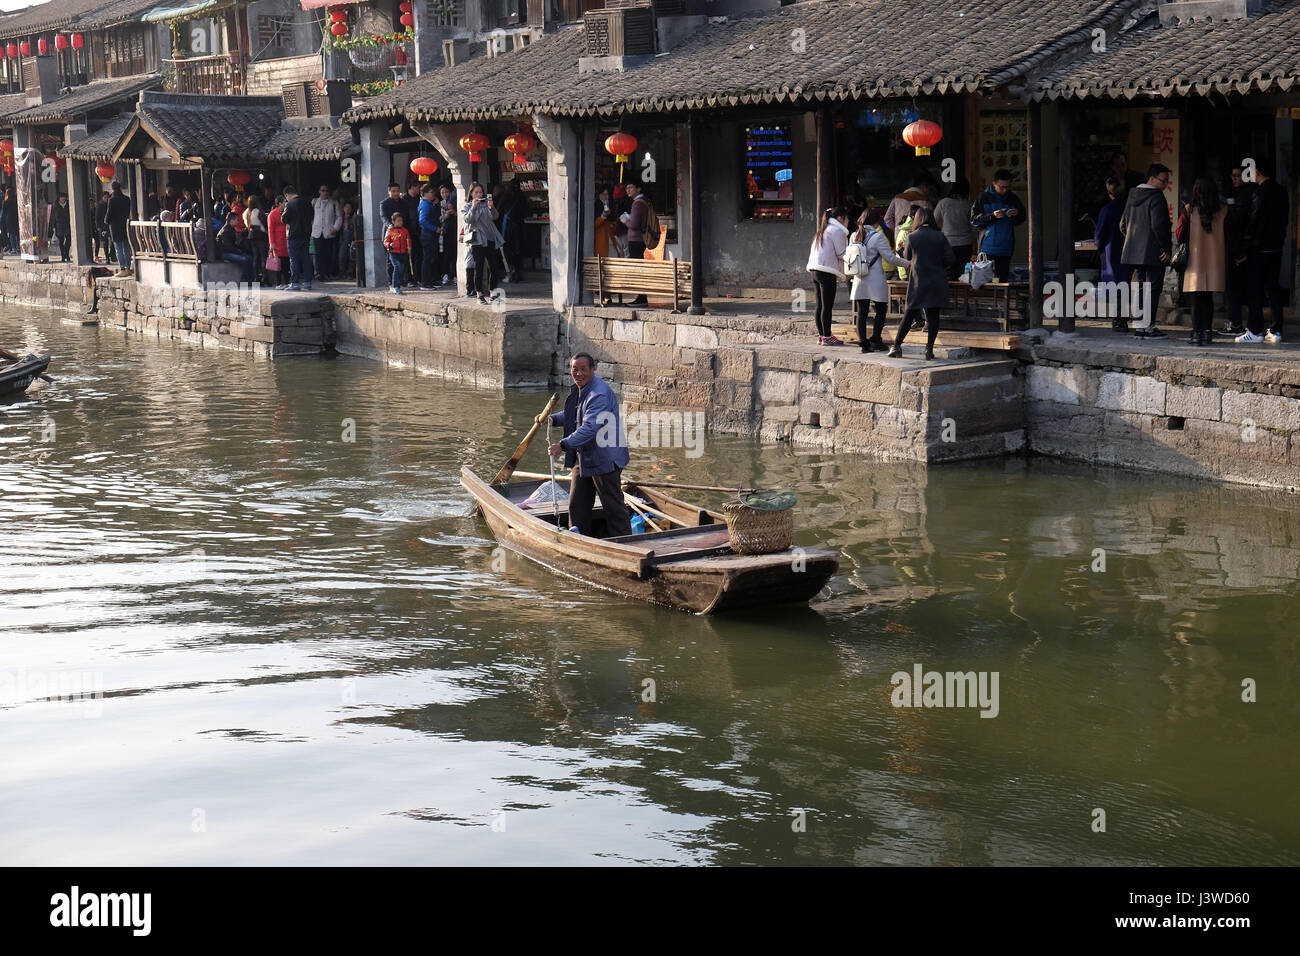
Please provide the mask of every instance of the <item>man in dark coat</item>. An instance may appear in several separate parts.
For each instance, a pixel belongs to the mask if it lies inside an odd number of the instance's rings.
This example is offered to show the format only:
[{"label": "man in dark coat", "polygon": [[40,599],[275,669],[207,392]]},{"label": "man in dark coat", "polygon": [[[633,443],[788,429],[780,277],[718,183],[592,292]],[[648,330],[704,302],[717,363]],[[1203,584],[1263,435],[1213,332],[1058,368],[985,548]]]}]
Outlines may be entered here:
[{"label": "man in dark coat", "polygon": [[3,206],[3,226],[5,246],[5,251],[18,251],[20,247],[20,230],[18,206],[14,188],[11,186],[6,188]]},{"label": "man in dark coat", "polygon": [[[563,411],[552,415],[549,423],[563,427],[564,438],[548,447],[552,458],[564,454],[566,469],[578,464],[578,475],[572,481],[568,517],[583,535],[590,535],[593,508],[597,495],[601,502],[607,538],[631,534],[631,525],[621,486],[622,471],[629,459],[617,398],[608,384],[594,374],[595,361],[588,353],[578,353],[570,361],[570,371],[574,384]],[[543,423],[545,418],[538,415],[538,422]]]},{"label": "man in dark coat", "polygon": [[[1134,334],[1140,337],[1162,337],[1166,334],[1155,327],[1154,319],[1172,249],[1172,227],[1169,207],[1164,194],[1171,186],[1171,170],[1159,163],[1149,166],[1147,181],[1131,191],[1119,224],[1120,232],[1125,235],[1120,264],[1131,268],[1132,281],[1140,282],[1147,291],[1144,297],[1144,322],[1135,326]],[[1120,323],[1119,330],[1127,330],[1127,323]],[[1131,302],[1131,313],[1137,311]]]},{"label": "man in dark coat", "polygon": [[905,305],[905,316],[898,329],[895,340],[888,353],[889,357],[902,357],[901,347],[908,332],[918,317],[924,319],[927,336],[925,356],[928,361],[934,358],[933,348],[938,331],[940,310],[949,304],[949,272],[955,261],[955,254],[950,243],[937,226],[932,208],[924,207],[913,207],[914,224],[899,250],[899,256],[911,260],[908,269],[908,288]]},{"label": "man in dark coat", "polygon": [[66,194],[60,194],[55,204],[50,210],[50,235],[58,240],[62,262],[70,262],[70,247],[72,234],[70,216],[71,211]]},{"label": "man in dark coat", "polygon": [[132,203],[129,195],[124,192],[120,182],[114,181],[111,185],[111,193],[106,218],[118,265],[117,276],[132,276],[128,223],[130,219]]},{"label": "man in dark coat", "polygon": [[[1251,198],[1249,215],[1243,240],[1249,307],[1246,332],[1236,338],[1236,342],[1253,343],[1264,341],[1274,345],[1282,341],[1283,295],[1279,280],[1289,216],[1288,196],[1285,190],[1273,177],[1271,167],[1260,162],[1256,167],[1256,187]],[[1271,308],[1271,322],[1266,333],[1264,327],[1263,307],[1266,296]]]},{"label": "man in dark coat", "polygon": [[1231,169],[1231,186],[1226,199],[1228,210],[1225,232],[1227,246],[1226,285],[1228,324],[1222,331],[1235,336],[1246,331],[1242,316],[1248,292],[1247,283],[1246,255],[1244,240],[1249,222],[1252,198],[1257,184],[1244,180],[1244,167],[1238,166]]},{"label": "man in dark coat", "polygon": [[314,214],[311,202],[299,194],[294,186],[286,186],[284,192],[286,203],[282,216],[287,232],[287,241],[290,263],[290,282],[287,291],[311,291],[312,269],[310,246]]}]

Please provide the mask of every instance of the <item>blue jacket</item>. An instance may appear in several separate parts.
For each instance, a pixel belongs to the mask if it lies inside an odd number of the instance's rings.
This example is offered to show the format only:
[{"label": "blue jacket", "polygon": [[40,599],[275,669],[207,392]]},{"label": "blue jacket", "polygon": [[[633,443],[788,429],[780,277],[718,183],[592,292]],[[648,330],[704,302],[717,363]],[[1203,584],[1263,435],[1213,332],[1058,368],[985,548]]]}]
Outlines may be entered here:
[{"label": "blue jacket", "polygon": [[424,231],[435,233],[439,230],[439,204],[435,201],[431,201],[422,198],[419,203],[418,218],[420,228]]},{"label": "blue jacket", "polygon": [[1094,236],[1101,263],[1100,276],[1102,281],[1125,281],[1128,270],[1124,269],[1121,263],[1123,237],[1119,231],[1118,224],[1125,205],[1125,197],[1121,196],[1112,200],[1102,207],[1096,221]]},{"label": "blue jacket", "polygon": [[[1025,222],[1025,209],[1018,197],[1010,190],[1002,197],[990,186],[972,204],[972,225],[985,231],[980,247],[981,252],[991,257],[1012,255],[1015,247],[1015,228]],[[1018,215],[995,218],[993,213],[999,209],[1017,209]]]},{"label": "blue jacket", "polygon": [[629,457],[617,399],[609,385],[595,375],[581,392],[575,384],[566,400],[564,411],[551,415],[551,424],[563,426],[564,437],[560,443],[566,454],[566,467],[573,466],[575,450],[580,477],[602,475],[627,466]]}]

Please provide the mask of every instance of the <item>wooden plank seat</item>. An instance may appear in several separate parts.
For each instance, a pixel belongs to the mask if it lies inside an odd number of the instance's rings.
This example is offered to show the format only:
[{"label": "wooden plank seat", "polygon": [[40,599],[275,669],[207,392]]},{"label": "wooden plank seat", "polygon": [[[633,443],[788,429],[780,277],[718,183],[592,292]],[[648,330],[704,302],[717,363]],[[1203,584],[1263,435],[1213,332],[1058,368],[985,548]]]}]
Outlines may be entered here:
[{"label": "wooden plank seat", "polygon": [[132,221],[128,223],[129,237],[133,258],[146,260],[199,262],[193,240],[192,225],[187,222],[161,222],[154,220]]},{"label": "wooden plank seat", "polygon": [[663,261],[611,257],[585,257],[583,261],[583,280],[585,288],[592,293],[597,304],[610,305],[612,295],[630,295],[672,299],[674,312],[681,311],[681,302],[690,298],[692,266],[690,261],[676,259]]},{"label": "wooden plank seat", "polygon": [[[972,330],[984,328],[1007,332],[1028,327],[1028,283],[989,283],[973,290],[968,283],[951,281],[949,294],[950,304],[943,312],[941,325]],[[905,310],[904,306],[908,285],[907,281],[894,279],[888,282],[890,295],[889,314],[901,317]]]}]

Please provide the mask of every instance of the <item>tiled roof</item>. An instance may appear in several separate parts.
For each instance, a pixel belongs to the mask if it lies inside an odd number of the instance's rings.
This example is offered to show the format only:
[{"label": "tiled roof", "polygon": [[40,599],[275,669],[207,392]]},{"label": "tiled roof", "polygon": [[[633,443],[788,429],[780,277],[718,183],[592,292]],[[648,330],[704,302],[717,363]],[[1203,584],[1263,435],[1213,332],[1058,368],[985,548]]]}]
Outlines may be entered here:
[{"label": "tiled roof", "polygon": [[245,158],[255,155],[280,129],[284,115],[282,100],[278,97],[254,96],[211,96],[154,93],[143,99],[136,112],[141,125],[158,135],[182,157],[209,160]]},{"label": "tiled roof", "polygon": [[347,126],[337,127],[309,127],[305,128],[283,127],[273,135],[258,151],[258,157],[268,161],[282,161],[303,160],[307,161],[339,159],[346,153],[360,150],[353,143],[351,130]]},{"label": "tiled roof", "polygon": [[398,115],[441,122],[523,114],[584,115],[708,108],[752,104],[803,103],[889,96],[908,96],[993,89],[1090,38],[1092,28],[1115,26],[1149,0],[929,0],[923,3],[892,0],[809,0],[755,15],[706,24],[668,51],[624,72],[578,73],[578,59],[585,54],[583,29],[561,30],[515,52],[425,74],[349,110],[343,118],[350,123]]},{"label": "tiled roof", "polygon": [[96,161],[106,160],[111,157],[120,138],[132,119],[129,114],[111,120],[98,130],[86,137],[60,149],[58,153],[62,158]]},{"label": "tiled roof", "polygon": [[10,124],[27,125],[49,122],[68,122],[73,118],[116,103],[134,100],[139,91],[161,85],[161,75],[149,74],[97,81],[78,87],[50,102],[29,107],[23,106],[11,113],[0,115],[0,121]]},{"label": "tiled roof", "polygon": [[1270,7],[1248,19],[1186,22],[1162,26],[1154,14],[1109,42],[1104,52],[1089,52],[1032,79],[1024,91],[1034,99],[1102,97],[1128,99],[1143,96],[1194,95],[1245,93],[1254,91],[1289,90],[1300,80],[1300,0],[1277,0]]},{"label": "tiled roof", "polygon": [[50,0],[44,3],[27,8],[0,20],[0,39],[16,38],[53,30],[72,27],[89,30],[137,19],[145,12],[157,4],[157,0]]}]

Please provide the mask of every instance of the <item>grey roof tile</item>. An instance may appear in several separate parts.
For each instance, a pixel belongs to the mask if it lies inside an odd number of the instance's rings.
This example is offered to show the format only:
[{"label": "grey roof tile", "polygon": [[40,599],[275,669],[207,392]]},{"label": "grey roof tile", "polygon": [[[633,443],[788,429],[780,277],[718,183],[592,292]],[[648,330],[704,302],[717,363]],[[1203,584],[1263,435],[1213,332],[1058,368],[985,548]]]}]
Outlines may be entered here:
[{"label": "grey roof tile", "polygon": [[85,160],[98,162],[110,158],[121,136],[131,121],[131,115],[125,115],[113,119],[88,136],[60,149],[58,153],[62,158]]},{"label": "grey roof tile", "polygon": [[141,90],[160,86],[162,81],[159,74],[148,74],[120,78],[94,81],[86,85],[74,88],[51,102],[27,107],[20,93],[20,108],[0,114],[0,123],[28,125],[49,122],[67,122],[73,118],[119,102],[130,102]]}]

